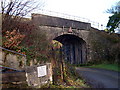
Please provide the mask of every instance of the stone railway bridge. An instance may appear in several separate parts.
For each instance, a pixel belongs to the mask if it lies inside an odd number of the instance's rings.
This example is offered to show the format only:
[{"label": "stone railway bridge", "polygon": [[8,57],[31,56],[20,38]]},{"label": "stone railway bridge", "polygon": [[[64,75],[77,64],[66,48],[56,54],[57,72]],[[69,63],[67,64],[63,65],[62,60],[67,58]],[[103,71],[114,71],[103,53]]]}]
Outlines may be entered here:
[{"label": "stone railway bridge", "polygon": [[[103,31],[100,31],[94,28],[92,28],[90,23],[88,23],[77,21],[61,18],[55,17],[39,14],[32,14],[32,21],[35,25],[39,26],[39,29],[46,33],[49,41],[56,40],[62,43],[63,45],[63,49],[65,57],[66,60],[68,61],[72,64],[82,64],[86,63],[91,60],[96,59],[98,58],[96,57],[95,59],[95,55],[97,52],[96,53],[93,51],[94,47],[91,42],[96,41],[98,41],[102,43],[107,42],[105,38],[104,37],[99,35],[99,33],[103,33],[107,35],[107,33]],[[103,56],[102,56],[103,58],[105,57]]]}]

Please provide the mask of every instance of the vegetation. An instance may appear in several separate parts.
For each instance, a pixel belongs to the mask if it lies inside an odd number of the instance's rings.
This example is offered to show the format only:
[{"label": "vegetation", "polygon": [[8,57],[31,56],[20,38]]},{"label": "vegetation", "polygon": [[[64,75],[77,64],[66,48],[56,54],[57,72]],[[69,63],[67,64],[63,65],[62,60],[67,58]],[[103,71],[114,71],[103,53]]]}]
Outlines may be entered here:
[{"label": "vegetation", "polygon": [[[8,48],[8,49],[16,51],[20,53],[28,55],[27,56],[27,63],[29,66],[30,61],[35,59],[36,57],[36,60],[40,60],[42,59],[43,61],[46,60],[47,55],[44,53],[48,50],[45,50],[48,45],[49,44],[44,41],[46,41],[45,37],[46,38],[45,34],[41,33],[41,31],[40,30],[40,34],[36,36],[34,32],[38,30],[38,27],[37,27],[33,24],[32,23],[29,19],[24,18],[24,17],[32,12],[32,11],[42,7],[44,4],[45,3],[41,0],[38,2],[35,0],[11,0],[7,1],[5,0],[1,0],[2,14],[2,43],[3,41],[2,47]],[[38,39],[39,37],[39,41]],[[36,38],[36,42],[35,40]]]},{"label": "vegetation", "polygon": [[47,37],[45,33],[44,33],[35,26],[33,26],[29,32],[29,30],[24,32],[23,30],[23,32],[26,36],[23,41],[22,40],[21,46],[23,46],[23,51],[25,51],[27,56],[27,64],[29,65],[31,60],[34,62],[33,59],[34,61],[36,58],[36,62],[34,63],[32,64],[38,64],[36,63],[40,64],[38,63],[43,63],[49,60],[48,57],[49,59],[49,49],[50,43],[47,39]]},{"label": "vegetation", "polygon": [[[34,24],[30,23],[29,24],[25,22],[20,22],[18,27],[20,30],[21,31],[14,30],[5,32],[3,38],[3,47],[14,50],[20,53],[26,54],[27,56],[27,63],[29,66],[31,61],[35,62],[34,65],[36,64],[43,63],[47,61],[51,62],[53,67],[53,85],[50,85],[49,88],[59,87],[64,88],[62,87],[67,88],[83,87],[87,87],[84,81],[83,81],[74,75],[71,73],[73,73],[73,69],[67,69],[71,66],[67,66],[67,64],[65,64],[61,50],[62,44],[59,42],[54,40],[50,43],[46,38],[46,34],[44,33],[40,30]],[[32,60],[36,60],[36,62],[34,61]]]},{"label": "vegetation", "polygon": [[[32,1],[31,3],[32,0],[28,0],[25,2],[24,2],[20,0],[14,0],[14,2],[11,0],[11,1],[7,3],[2,0],[1,2],[2,6],[3,24],[2,32],[3,36],[3,47],[13,50],[14,50],[20,53],[28,55],[27,56],[27,64],[30,65],[30,63],[32,60],[34,65],[37,64],[43,63],[47,61],[52,63],[53,73],[53,84],[48,86],[48,88],[76,88],[89,87],[84,83],[86,82],[76,75],[75,70],[73,66],[65,62],[63,58],[64,58],[64,56],[61,50],[62,50],[62,45],[61,43],[54,40],[53,41],[52,43],[47,40],[47,37],[45,33],[38,29],[40,28],[38,27],[32,23],[29,19],[27,19],[21,18],[26,15],[30,12],[36,8],[36,6],[28,9],[29,5],[31,5]],[[108,42],[104,43],[99,39],[100,40],[91,40],[93,44],[93,52],[95,57],[101,59],[104,57],[108,57],[108,55],[110,55],[109,60],[110,58],[114,59],[118,59],[119,62],[120,53],[119,55],[119,43],[120,43],[118,38],[112,39],[108,36],[100,34],[108,39]],[[109,48],[106,43],[112,43],[110,42],[114,43],[114,45],[112,44]],[[112,31],[113,31],[114,26],[113,28],[109,30]],[[106,56],[106,52],[104,51],[108,51]],[[118,52],[117,54],[116,56],[116,52]],[[111,25],[110,23],[108,26],[108,28],[110,24]],[[117,49],[115,48],[118,47]]]},{"label": "vegetation", "polygon": [[11,30],[15,29],[18,30],[17,25],[18,27],[19,23],[18,21],[19,21],[26,20],[22,18],[27,15],[32,12],[32,11],[42,7],[44,4],[45,3],[41,0],[39,0],[39,4],[36,0],[11,0],[5,1],[7,0],[1,0],[0,3],[1,3],[2,15],[2,30],[6,31],[7,30]]},{"label": "vegetation", "polygon": [[84,67],[96,68],[107,69],[108,70],[119,71],[120,73],[120,66],[117,64],[100,64],[96,65],[86,66]]},{"label": "vegetation", "polygon": [[112,8],[107,10],[107,12],[113,14],[113,15],[109,17],[109,22],[108,20],[107,27],[109,32],[115,32],[115,29],[119,28],[120,22],[120,1],[115,5],[117,6],[112,7]]},{"label": "vegetation", "polygon": [[90,47],[91,49],[90,54],[91,60],[89,61],[92,61],[97,64],[102,63],[102,61],[107,61],[111,63],[120,63],[120,48],[119,50],[120,46],[119,48],[120,44],[120,39],[119,34],[112,33],[110,34],[103,32],[95,30],[90,32],[91,36],[89,39],[90,43]]},{"label": "vegetation", "polygon": [[59,42],[55,40],[53,40],[52,43],[52,48],[51,57],[51,61],[53,69],[53,84],[52,84],[46,87],[51,88],[79,88],[88,87],[83,80],[79,77],[77,75],[75,71],[75,70],[74,66],[69,64],[69,63],[64,61],[64,56],[62,52],[62,44]]},{"label": "vegetation", "polygon": [[3,38],[3,46],[6,48],[8,48],[16,51],[23,54],[25,53],[20,50],[21,47],[19,45],[25,36],[25,35],[20,34],[20,33],[15,30],[11,31],[10,33],[10,31],[6,31],[6,32]]},{"label": "vegetation", "polygon": [[27,56],[27,64],[30,65],[30,61],[34,60],[34,59],[38,60],[35,62],[39,61],[39,63],[43,61],[46,61],[48,54],[47,56],[47,52],[48,42],[46,40],[46,36],[40,31],[38,36],[38,34],[37,29],[38,31],[38,27],[35,26],[30,20],[31,19],[24,18],[24,17],[32,12],[32,11],[42,7],[44,4],[44,2],[42,0],[38,2],[35,0],[11,0],[9,1],[1,0],[2,14],[2,43],[3,41],[2,47],[9,48],[7,49],[13,50],[20,53],[28,55]]},{"label": "vegetation", "polygon": [[73,65],[66,63],[65,77],[64,81],[60,78],[57,79],[57,83],[53,84],[55,83],[52,84],[43,86],[42,88],[88,88],[91,86],[88,86],[84,80],[80,77],[78,75],[75,71],[75,67]]}]

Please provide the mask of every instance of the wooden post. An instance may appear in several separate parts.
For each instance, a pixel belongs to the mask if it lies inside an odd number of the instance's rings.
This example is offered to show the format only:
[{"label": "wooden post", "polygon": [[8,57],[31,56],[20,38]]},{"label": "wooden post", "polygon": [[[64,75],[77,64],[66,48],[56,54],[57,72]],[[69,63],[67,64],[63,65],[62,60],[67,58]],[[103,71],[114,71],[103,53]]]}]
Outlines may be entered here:
[{"label": "wooden post", "polygon": [[61,62],[61,68],[60,66],[61,70],[61,78],[64,82],[65,80],[65,75],[64,77],[65,71],[65,64],[63,56],[63,51],[61,46],[60,50],[60,54]]}]

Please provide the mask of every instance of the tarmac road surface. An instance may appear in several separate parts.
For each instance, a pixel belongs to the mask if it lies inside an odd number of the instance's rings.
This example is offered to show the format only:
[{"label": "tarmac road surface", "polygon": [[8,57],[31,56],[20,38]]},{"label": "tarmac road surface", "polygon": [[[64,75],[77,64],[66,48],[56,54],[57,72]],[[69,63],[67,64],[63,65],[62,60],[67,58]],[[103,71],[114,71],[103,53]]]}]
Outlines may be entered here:
[{"label": "tarmac road surface", "polygon": [[120,72],[113,71],[109,70],[99,69],[94,68],[90,68],[76,67],[76,72],[84,79],[86,79],[84,80],[94,88],[116,88],[120,89],[120,76],[119,78]]}]

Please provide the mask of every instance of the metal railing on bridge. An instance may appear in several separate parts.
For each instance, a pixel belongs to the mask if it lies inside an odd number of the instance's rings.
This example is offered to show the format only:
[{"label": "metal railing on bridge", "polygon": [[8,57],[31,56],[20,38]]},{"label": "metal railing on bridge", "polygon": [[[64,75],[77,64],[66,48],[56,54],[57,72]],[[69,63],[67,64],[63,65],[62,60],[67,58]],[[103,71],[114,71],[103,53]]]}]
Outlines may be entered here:
[{"label": "metal railing on bridge", "polygon": [[97,28],[97,29],[101,30],[105,29],[106,25],[105,27],[104,25],[97,22],[92,21],[89,19],[78,16],[71,15],[63,13],[51,11],[43,9],[40,9],[40,12],[38,13],[42,14],[52,16],[63,18],[77,21],[86,22],[91,24],[91,27]]}]

